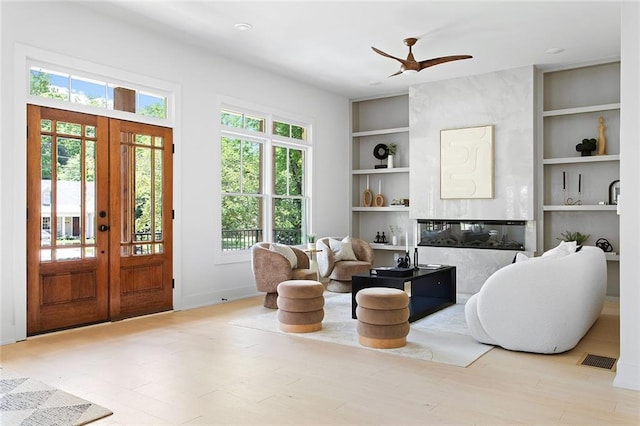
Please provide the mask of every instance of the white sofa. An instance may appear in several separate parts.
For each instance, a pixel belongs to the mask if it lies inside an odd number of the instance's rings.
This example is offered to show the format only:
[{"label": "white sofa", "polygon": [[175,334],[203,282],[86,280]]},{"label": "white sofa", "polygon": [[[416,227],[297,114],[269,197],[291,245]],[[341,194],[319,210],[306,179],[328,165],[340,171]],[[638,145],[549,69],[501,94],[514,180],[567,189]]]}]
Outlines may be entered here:
[{"label": "white sofa", "polygon": [[606,292],[607,268],[604,252],[599,248],[585,245],[580,251],[558,257],[553,256],[539,257],[507,265],[490,276],[480,290],[469,299],[465,306],[466,321],[472,335],[478,341],[512,350],[539,353],[558,353],[573,349],[601,314]]}]

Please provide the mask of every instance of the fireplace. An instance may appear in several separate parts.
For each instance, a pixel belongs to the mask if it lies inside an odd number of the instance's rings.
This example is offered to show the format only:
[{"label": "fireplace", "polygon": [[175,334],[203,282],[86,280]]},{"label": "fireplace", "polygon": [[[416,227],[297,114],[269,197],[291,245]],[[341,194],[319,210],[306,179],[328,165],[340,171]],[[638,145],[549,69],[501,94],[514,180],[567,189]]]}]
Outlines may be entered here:
[{"label": "fireplace", "polygon": [[505,250],[515,250],[524,251],[526,223],[525,221],[479,220],[436,220],[418,219],[419,240],[418,245],[423,246]]}]

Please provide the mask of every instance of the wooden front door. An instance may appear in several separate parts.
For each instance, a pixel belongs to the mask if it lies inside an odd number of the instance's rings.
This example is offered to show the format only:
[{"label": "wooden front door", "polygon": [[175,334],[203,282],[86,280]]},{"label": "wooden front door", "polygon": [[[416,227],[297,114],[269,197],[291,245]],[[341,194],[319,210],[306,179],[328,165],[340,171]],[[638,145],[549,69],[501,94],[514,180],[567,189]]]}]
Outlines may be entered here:
[{"label": "wooden front door", "polygon": [[27,333],[31,335],[54,330],[172,309],[172,205],[172,160],[172,129],[126,122],[92,115],[28,105],[27,186]]}]

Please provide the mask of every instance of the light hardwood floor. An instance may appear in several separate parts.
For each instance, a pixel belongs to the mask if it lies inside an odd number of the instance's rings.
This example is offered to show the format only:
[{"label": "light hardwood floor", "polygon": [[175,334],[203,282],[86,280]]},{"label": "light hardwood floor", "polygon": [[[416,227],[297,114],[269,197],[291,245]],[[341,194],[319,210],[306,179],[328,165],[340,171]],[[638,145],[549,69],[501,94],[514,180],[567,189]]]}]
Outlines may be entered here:
[{"label": "light hardwood floor", "polygon": [[45,335],[1,347],[1,363],[4,368],[32,377],[111,409],[115,414],[93,424],[102,425],[306,424],[310,425],[367,424],[409,425],[444,424],[572,424],[577,425],[640,424],[640,393],[613,387],[614,371],[576,365],[585,352],[617,358],[619,328],[618,305],[608,301],[599,320],[575,349],[561,355],[538,355],[493,349],[467,368],[457,367],[372,351],[229,325],[231,320],[264,312],[260,296],[199,309],[161,314]]}]

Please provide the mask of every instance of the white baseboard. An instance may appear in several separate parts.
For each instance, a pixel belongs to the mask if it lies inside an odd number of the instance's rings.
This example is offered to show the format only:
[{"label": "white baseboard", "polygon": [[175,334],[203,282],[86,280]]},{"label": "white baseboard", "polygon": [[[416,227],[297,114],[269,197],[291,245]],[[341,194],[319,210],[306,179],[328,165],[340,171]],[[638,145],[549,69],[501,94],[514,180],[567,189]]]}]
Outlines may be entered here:
[{"label": "white baseboard", "polygon": [[612,384],[616,387],[628,389],[638,391],[640,391],[640,365],[627,363],[622,360],[619,360],[616,365],[616,376]]},{"label": "white baseboard", "polygon": [[228,301],[237,300],[256,296],[260,294],[256,289],[254,285],[249,287],[245,287],[233,289],[221,290],[212,292],[186,296],[182,296],[182,305],[180,310],[186,310],[198,308],[227,302]]}]

